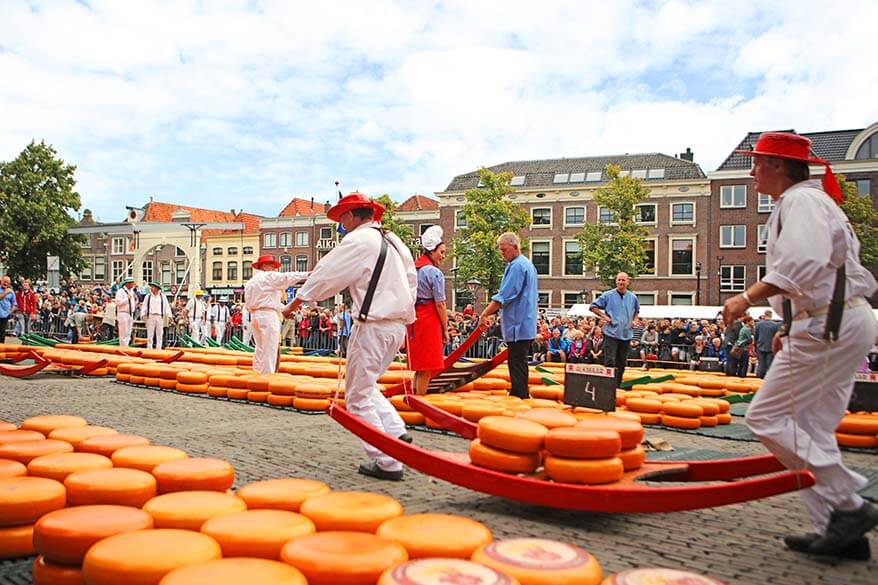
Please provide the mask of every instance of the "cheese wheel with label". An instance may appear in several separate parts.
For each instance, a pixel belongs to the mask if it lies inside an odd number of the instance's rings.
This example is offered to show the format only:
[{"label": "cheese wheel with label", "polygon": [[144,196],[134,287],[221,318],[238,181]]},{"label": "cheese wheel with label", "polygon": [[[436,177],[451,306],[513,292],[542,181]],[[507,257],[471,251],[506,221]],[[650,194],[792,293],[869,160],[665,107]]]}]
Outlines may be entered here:
[{"label": "cheese wheel with label", "polygon": [[444,514],[426,513],[423,514],[406,515],[391,519],[381,524],[376,532],[377,536],[391,542],[396,542],[405,548],[410,559],[434,557],[468,559],[476,549],[492,541],[492,532],[482,523],[466,517]]},{"label": "cheese wheel with label", "polygon": [[29,441],[17,443],[11,443],[0,446],[0,458],[11,459],[27,465],[31,460],[41,456],[59,453],[68,453],[73,451],[73,446],[64,441],[52,440],[47,440],[40,441]]},{"label": "cheese wheel with label", "polygon": [[297,569],[288,564],[273,560],[246,558],[226,558],[183,567],[168,573],[158,585],[304,585],[308,585],[304,575]]},{"label": "cheese wheel with label", "polygon": [[146,446],[150,445],[150,440],[142,436],[130,434],[117,434],[113,435],[109,435],[93,437],[80,442],[75,446],[78,452],[94,453],[108,457],[112,457],[113,453],[118,450],[126,447],[141,446]]},{"label": "cheese wheel with label", "polygon": [[18,526],[32,524],[45,514],[64,507],[66,503],[66,491],[63,484],[53,479],[25,476],[0,479],[0,526]]},{"label": "cheese wheel with label", "polygon": [[478,437],[482,444],[493,448],[520,453],[538,453],[543,447],[544,439],[548,431],[546,427],[538,423],[521,418],[512,418],[504,416],[488,416],[480,419],[478,423]]},{"label": "cheese wheel with label", "polygon": [[24,430],[33,430],[41,433],[47,436],[53,431],[60,428],[81,427],[87,426],[87,420],[78,416],[62,415],[44,415],[27,418],[21,423],[20,428]]},{"label": "cheese wheel with label", "polygon": [[141,470],[122,468],[113,468],[78,472],[68,475],[64,482],[67,491],[68,505],[73,506],[95,505],[100,504],[141,507],[156,495],[156,479],[150,474]]},{"label": "cheese wheel with label", "polygon": [[314,533],[316,529],[312,521],[303,515],[283,510],[248,510],[243,512],[229,514],[209,519],[202,525],[201,532],[214,538],[220,545],[224,557],[252,557],[276,560],[280,558],[280,551],[284,544],[299,537]]},{"label": "cheese wheel with label", "polygon": [[520,585],[517,580],[490,567],[469,561],[451,558],[428,558],[406,562],[384,572],[378,581],[377,585],[446,585],[450,583],[458,583],[484,585]]},{"label": "cheese wheel with label", "polygon": [[43,477],[63,482],[70,473],[99,469],[108,469],[113,467],[111,460],[101,455],[86,453],[76,453],[71,452],[46,455],[35,458],[28,463],[28,476]]},{"label": "cheese wheel with label", "polygon": [[578,546],[539,538],[521,538],[493,542],[477,550],[473,555],[472,560],[497,570],[516,579],[523,585],[599,585],[602,577],[602,571],[597,559]]},{"label": "cheese wheel with label", "polygon": [[312,520],[318,531],[353,531],[374,533],[384,521],[403,515],[403,507],[394,498],[378,493],[354,491],[339,491],[309,498],[302,503],[299,512]]},{"label": "cheese wheel with label", "polygon": [[186,452],[176,448],[164,446],[149,445],[147,446],[138,446],[122,448],[114,452],[111,458],[113,465],[117,467],[130,468],[150,472],[158,465],[163,462],[180,460],[188,458]]},{"label": "cheese wheel with label", "polygon": [[509,473],[533,473],[539,466],[541,462],[539,453],[517,453],[493,448],[483,444],[478,438],[470,442],[468,454],[473,464],[497,471]]},{"label": "cheese wheel with label", "polygon": [[375,535],[361,532],[329,531],[306,536],[287,543],[281,550],[281,560],[299,569],[305,576],[309,585],[374,585],[384,571],[408,560],[406,550],[399,544],[388,542]]},{"label": "cheese wheel with label", "polygon": [[679,570],[662,568],[638,568],[620,572],[606,578],[600,585],[649,585],[660,584],[673,585],[677,584],[694,585],[725,585],[721,582],[701,575]]},{"label": "cheese wheel with label", "polygon": [[32,575],[33,585],[86,585],[81,567],[58,564],[46,561],[42,556],[38,556],[35,560],[32,567]]},{"label": "cheese wheel with label", "polygon": [[302,503],[309,498],[326,494],[330,492],[329,486],[322,482],[308,479],[288,478],[282,478],[251,483],[238,490],[236,495],[246,502],[248,509],[274,509],[298,512]]},{"label": "cheese wheel with label", "polygon": [[167,528],[199,531],[204,523],[211,518],[233,513],[241,512],[246,510],[246,505],[244,501],[236,496],[220,492],[199,490],[170,493],[156,496],[143,505],[143,509],[153,517],[156,528]]},{"label": "cheese wheel with label", "polygon": [[224,492],[230,488],[234,482],[234,469],[228,462],[221,459],[211,458],[188,458],[175,461],[170,461],[162,463],[153,468],[152,473],[157,482],[158,494],[191,490],[203,490]]},{"label": "cheese wheel with label", "polygon": [[32,556],[34,554],[33,533],[33,524],[5,527],[0,527],[0,559],[9,559]]}]

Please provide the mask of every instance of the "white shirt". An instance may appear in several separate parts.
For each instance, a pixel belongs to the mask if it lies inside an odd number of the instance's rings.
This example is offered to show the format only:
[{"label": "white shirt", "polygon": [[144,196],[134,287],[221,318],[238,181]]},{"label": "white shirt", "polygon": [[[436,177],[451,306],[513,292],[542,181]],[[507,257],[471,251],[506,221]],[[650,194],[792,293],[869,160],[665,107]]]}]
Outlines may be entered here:
[{"label": "white shirt", "polygon": [[308,272],[288,272],[266,271],[254,269],[253,277],[245,284],[245,300],[246,308],[251,312],[257,309],[270,309],[280,311],[284,306],[281,302],[281,293],[287,288],[292,286],[308,277]]},{"label": "white shirt", "polygon": [[159,292],[158,294],[149,293],[145,298],[141,306],[141,315],[143,319],[151,315],[166,316],[171,316],[172,313],[170,305],[167,299],[163,293]]},{"label": "white shirt", "polygon": [[210,309],[210,318],[212,321],[225,322],[229,320],[230,315],[229,310],[227,306],[216,304],[218,305],[212,305]]},{"label": "white shirt", "polygon": [[[352,318],[356,320],[380,251],[380,233],[373,227],[381,227],[378,222],[360,225],[344,237],[339,245],[317,263],[311,275],[296,296],[306,302],[322,300],[348,288],[353,302]],[[373,297],[368,320],[400,320],[408,324],[415,321],[415,304],[417,292],[417,274],[410,251],[395,234],[388,232],[389,244],[385,262]]]},{"label": "white shirt", "polygon": [[186,308],[190,321],[204,320],[206,307],[205,303],[202,300],[194,298],[190,298],[186,304]]},{"label": "white shirt", "polygon": [[117,290],[115,298],[117,313],[125,313],[134,316],[137,301],[132,289],[123,286]]},{"label": "white shirt", "polygon": [[[836,269],[844,262],[846,266],[846,283],[845,300],[871,296],[878,286],[873,276],[859,262],[860,245],[844,212],[822,189],[819,180],[807,180],[792,186],[780,196],[767,224],[766,274],[762,281],[782,289],[792,301],[793,315],[826,307],[830,302],[835,283]],[[777,294],[769,299],[775,312],[781,315],[783,296]]]}]

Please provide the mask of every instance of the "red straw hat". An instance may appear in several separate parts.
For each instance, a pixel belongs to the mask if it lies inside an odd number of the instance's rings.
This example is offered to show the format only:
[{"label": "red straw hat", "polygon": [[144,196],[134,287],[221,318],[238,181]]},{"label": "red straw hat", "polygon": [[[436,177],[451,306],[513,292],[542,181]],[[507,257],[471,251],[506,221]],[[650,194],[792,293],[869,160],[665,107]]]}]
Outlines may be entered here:
[{"label": "red straw hat", "polygon": [[271,264],[276,268],[280,268],[280,264],[273,255],[262,255],[256,261],[252,263],[252,267],[260,270],[262,266],[266,264]]},{"label": "red straw hat", "polygon": [[792,133],[782,132],[766,132],[761,134],[752,150],[735,150],[736,153],[750,156],[759,155],[824,165],[825,173],[822,181],[825,192],[840,205],[844,197],[828,161],[811,156],[811,139]]},{"label": "red straw hat", "polygon": [[373,211],[375,221],[380,221],[385,209],[384,206],[377,202],[368,198],[360,192],[354,192],[342,198],[332,207],[327,211],[327,217],[333,221],[338,222],[343,214],[354,209],[371,208]]}]

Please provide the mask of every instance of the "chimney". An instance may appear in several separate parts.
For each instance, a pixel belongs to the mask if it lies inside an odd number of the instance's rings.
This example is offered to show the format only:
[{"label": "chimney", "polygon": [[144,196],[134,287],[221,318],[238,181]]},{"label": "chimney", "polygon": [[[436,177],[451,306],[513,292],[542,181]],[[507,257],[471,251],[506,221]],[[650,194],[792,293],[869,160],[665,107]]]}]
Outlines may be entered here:
[{"label": "chimney", "polygon": [[314,205],[314,198],[312,195],[310,202],[310,208],[313,213]]},{"label": "chimney", "polygon": [[690,147],[687,147],[685,152],[684,153],[680,153],[679,158],[683,160],[688,160],[686,161],[693,162],[694,160],[694,154],[691,149]]}]

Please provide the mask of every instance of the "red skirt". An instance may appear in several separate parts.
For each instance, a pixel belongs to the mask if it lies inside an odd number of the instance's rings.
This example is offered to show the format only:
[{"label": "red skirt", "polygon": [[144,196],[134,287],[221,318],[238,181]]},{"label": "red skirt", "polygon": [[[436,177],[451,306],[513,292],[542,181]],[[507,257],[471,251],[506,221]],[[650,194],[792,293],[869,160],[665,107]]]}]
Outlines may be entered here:
[{"label": "red skirt", "polygon": [[430,301],[416,305],[416,321],[407,327],[408,351],[409,368],[414,371],[440,371],[444,369],[444,358],[442,328],[435,302]]}]

